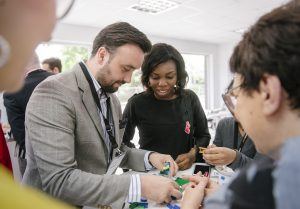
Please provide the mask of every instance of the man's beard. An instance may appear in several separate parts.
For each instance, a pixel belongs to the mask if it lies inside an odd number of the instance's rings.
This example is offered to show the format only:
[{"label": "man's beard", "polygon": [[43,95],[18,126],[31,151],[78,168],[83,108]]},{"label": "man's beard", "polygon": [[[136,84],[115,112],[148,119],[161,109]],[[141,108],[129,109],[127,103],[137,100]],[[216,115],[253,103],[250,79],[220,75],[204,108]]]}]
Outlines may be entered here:
[{"label": "man's beard", "polygon": [[[116,83],[119,83],[120,85],[120,86],[126,83],[123,79],[123,81],[116,81],[111,84],[101,84],[100,79],[98,81],[98,82],[100,85],[103,91],[107,93],[115,93],[118,89],[120,87],[114,87],[112,86]],[[103,83],[107,82],[105,78],[110,77],[111,75],[111,69],[109,65],[110,64],[106,64],[106,66],[104,66],[102,70],[106,72],[106,73],[105,77],[103,74],[103,82],[101,83]],[[107,80],[109,80],[108,78]]]},{"label": "man's beard", "polygon": [[101,86],[102,90],[107,93],[115,93],[118,89],[119,88],[115,88],[111,85],[109,86]]},{"label": "man's beard", "polygon": [[[101,85],[100,83],[102,90],[103,90],[108,93],[113,93],[117,91],[121,85],[125,84],[127,82],[123,81],[116,81],[118,82],[114,82],[113,84],[105,86],[106,85]],[[119,87],[114,87],[112,86],[116,83],[120,84],[119,85]]]}]

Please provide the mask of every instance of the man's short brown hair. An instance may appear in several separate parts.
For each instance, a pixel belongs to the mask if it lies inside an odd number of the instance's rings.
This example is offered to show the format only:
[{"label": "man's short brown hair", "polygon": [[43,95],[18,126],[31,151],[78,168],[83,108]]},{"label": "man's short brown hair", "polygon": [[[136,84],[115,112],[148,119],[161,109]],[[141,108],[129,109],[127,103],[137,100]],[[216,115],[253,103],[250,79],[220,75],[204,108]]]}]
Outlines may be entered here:
[{"label": "man's short brown hair", "polygon": [[94,39],[92,51],[92,56],[95,56],[97,52],[100,47],[105,47],[109,52],[113,53],[116,48],[126,44],[134,44],[141,48],[144,53],[145,53],[149,52],[151,48],[151,44],[150,40],[146,37],[146,35],[128,23],[124,22],[120,22],[109,25],[99,32],[95,39]]},{"label": "man's short brown hair", "polygon": [[41,63],[44,64],[48,64],[50,69],[53,71],[56,66],[61,74],[62,68],[62,64],[60,59],[58,58],[53,57],[51,58],[46,59]]},{"label": "man's short brown hair", "polygon": [[259,90],[259,84],[265,74],[276,75],[279,79],[282,86],[288,94],[291,106],[294,109],[300,109],[300,5],[299,1],[295,0],[274,10],[260,18],[255,25],[252,26],[249,31],[245,33],[242,40],[235,48],[230,60],[230,68],[233,73],[241,74],[243,79],[242,88],[250,94],[254,90]]}]

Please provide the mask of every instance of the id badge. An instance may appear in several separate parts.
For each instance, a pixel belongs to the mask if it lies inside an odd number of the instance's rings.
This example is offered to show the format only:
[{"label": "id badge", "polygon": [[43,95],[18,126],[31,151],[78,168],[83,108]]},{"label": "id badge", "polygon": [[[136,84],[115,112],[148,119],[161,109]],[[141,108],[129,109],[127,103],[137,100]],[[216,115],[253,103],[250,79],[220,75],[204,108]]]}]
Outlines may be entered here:
[{"label": "id badge", "polygon": [[110,164],[106,173],[106,174],[110,175],[114,174],[117,169],[123,161],[125,156],[126,152],[125,152],[120,151],[122,150],[116,149],[114,153],[114,157],[110,163]]}]

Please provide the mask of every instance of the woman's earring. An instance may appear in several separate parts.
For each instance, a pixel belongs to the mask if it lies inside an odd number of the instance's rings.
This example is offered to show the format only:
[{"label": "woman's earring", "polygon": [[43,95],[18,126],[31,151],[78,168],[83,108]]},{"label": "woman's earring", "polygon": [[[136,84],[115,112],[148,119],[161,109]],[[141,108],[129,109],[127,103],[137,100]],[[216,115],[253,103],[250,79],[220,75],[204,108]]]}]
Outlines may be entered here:
[{"label": "woman's earring", "polygon": [[10,55],[10,46],[9,44],[4,37],[0,35],[0,69],[8,62]]},{"label": "woman's earring", "polygon": [[174,89],[176,92],[179,88],[179,85],[177,84],[174,85]]}]

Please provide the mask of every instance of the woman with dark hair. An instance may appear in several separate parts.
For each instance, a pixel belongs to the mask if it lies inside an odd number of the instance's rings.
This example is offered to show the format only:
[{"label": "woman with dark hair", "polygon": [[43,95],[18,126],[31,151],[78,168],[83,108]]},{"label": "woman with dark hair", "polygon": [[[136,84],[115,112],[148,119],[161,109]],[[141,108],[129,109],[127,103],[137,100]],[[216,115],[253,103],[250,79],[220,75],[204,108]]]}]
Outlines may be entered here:
[{"label": "woman with dark hair", "polygon": [[135,130],[136,126],[139,131],[139,143],[141,149],[151,150],[170,155],[175,159],[179,169],[183,170],[189,168],[196,161],[202,161],[202,156],[198,155],[197,147],[205,147],[209,144],[210,136],[208,129],[206,117],[197,95],[191,90],[184,89],[188,78],[183,58],[179,52],[172,46],[164,43],[154,44],[151,51],[145,58],[142,68],[142,84],[147,90],[135,95],[129,99],[124,111],[124,120],[128,120],[123,139],[124,143],[129,146],[135,146],[131,143]]}]

